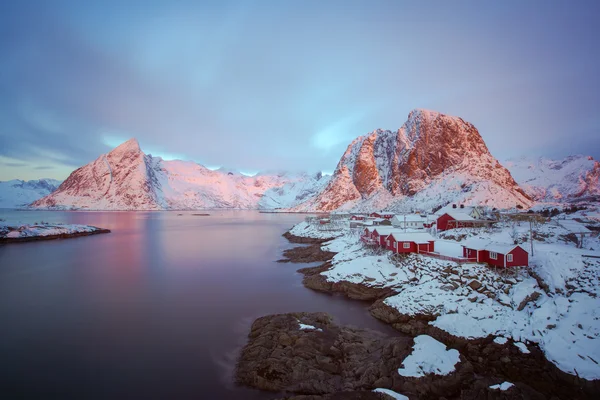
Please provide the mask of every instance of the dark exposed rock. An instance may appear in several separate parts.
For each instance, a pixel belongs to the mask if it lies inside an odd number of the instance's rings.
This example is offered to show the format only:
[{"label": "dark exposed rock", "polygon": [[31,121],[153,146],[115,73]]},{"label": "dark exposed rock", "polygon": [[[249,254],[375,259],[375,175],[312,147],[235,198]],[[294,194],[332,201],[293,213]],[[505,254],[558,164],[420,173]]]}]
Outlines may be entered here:
[{"label": "dark exposed rock", "polygon": [[[373,389],[384,383],[391,384],[391,376],[401,365],[401,360],[411,353],[412,339],[404,337],[389,337],[374,331],[339,326],[333,323],[329,315],[322,313],[293,313],[273,315],[259,318],[253,323],[249,337],[249,342],[242,351],[236,372],[237,382],[268,391],[286,391],[301,394],[323,394],[356,390]],[[317,328],[310,330],[300,330],[299,322]]]}]

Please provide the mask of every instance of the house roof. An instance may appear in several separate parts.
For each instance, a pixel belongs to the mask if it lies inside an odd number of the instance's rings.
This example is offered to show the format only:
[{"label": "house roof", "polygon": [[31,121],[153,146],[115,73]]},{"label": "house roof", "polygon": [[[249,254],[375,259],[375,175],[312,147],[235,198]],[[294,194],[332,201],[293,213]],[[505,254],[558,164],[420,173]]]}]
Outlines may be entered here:
[{"label": "house roof", "polygon": [[394,215],[393,219],[395,219],[399,221],[400,222],[404,222],[405,219],[406,221],[407,222],[426,222],[426,218],[424,215],[414,214],[408,214],[404,215],[399,214],[395,215]]},{"label": "house roof", "polygon": [[437,217],[444,215],[445,213],[456,212],[462,212],[468,214],[469,214],[473,211],[474,207],[472,206],[464,206],[462,209],[458,204],[456,208],[453,207],[452,204],[448,204],[440,209],[434,213]]},{"label": "house roof", "polygon": [[392,232],[387,236],[392,236],[396,241],[401,242],[427,243],[430,241],[435,241],[435,238],[428,233],[422,232],[409,232],[395,231],[397,232]]},{"label": "house roof", "polygon": [[585,233],[583,234],[591,233],[592,231],[582,224],[576,221],[572,220],[559,220],[558,222],[562,227],[566,229],[572,233]]},{"label": "house roof", "polygon": [[471,238],[467,240],[462,246],[467,248],[479,250],[484,250],[496,252],[502,254],[506,254],[510,252],[517,247],[520,247],[527,252],[527,251],[518,245],[494,242],[482,239]]},{"label": "house roof", "polygon": [[376,230],[379,235],[389,235],[391,232],[396,231],[399,229],[392,226],[387,225],[382,226],[375,226],[373,229],[375,232]]}]

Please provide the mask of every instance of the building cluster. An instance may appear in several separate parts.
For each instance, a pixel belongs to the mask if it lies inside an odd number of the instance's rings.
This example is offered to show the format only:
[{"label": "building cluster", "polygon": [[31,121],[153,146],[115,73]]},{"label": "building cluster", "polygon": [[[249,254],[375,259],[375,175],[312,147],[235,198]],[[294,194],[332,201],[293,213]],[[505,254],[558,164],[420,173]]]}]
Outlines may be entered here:
[{"label": "building cluster", "polygon": [[460,262],[467,262],[486,263],[493,266],[505,268],[527,266],[529,253],[519,245],[510,245],[481,240],[470,240],[462,244],[462,256],[444,254],[436,249],[436,239],[431,233],[453,229],[490,227],[498,221],[487,218],[483,210],[477,207],[471,207],[459,206],[452,204],[438,210],[433,214],[398,214],[382,212],[375,212],[368,214],[332,214],[329,218],[349,218],[351,228],[361,228],[361,241],[368,245],[380,247],[397,254],[414,253],[445,260]]}]

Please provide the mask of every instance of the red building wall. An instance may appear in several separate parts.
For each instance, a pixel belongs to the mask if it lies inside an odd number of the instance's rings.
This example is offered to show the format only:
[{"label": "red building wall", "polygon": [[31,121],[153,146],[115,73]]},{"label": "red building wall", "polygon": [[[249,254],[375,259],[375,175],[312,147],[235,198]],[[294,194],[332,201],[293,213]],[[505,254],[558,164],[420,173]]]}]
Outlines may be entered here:
[{"label": "red building wall", "polygon": [[444,231],[448,229],[448,222],[453,220],[455,219],[450,216],[451,215],[445,214],[438,218],[436,224],[437,226],[437,230],[442,231]]},{"label": "red building wall", "polygon": [[[398,242],[397,251],[399,253],[416,253],[417,251],[417,244],[413,242]],[[403,244],[405,243],[409,243],[409,248],[404,248]]]}]

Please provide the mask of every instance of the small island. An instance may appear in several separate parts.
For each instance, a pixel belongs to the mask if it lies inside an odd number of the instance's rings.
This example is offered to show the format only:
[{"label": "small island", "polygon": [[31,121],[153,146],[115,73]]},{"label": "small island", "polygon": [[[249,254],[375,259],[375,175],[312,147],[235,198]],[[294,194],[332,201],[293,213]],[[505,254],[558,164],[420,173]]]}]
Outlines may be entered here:
[{"label": "small island", "polygon": [[9,243],[15,243],[45,240],[64,239],[106,233],[110,233],[110,230],[102,228],[86,225],[49,223],[45,222],[30,224],[11,224],[4,222],[0,222],[0,244]]}]

